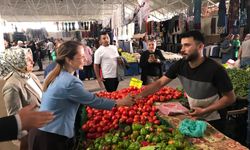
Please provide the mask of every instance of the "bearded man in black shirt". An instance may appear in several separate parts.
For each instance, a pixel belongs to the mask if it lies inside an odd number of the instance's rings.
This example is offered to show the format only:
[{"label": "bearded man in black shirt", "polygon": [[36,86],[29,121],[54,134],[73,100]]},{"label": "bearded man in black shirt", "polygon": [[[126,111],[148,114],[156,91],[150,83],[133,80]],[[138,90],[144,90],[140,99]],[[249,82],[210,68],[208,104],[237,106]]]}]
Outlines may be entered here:
[{"label": "bearded man in black shirt", "polygon": [[126,98],[138,99],[154,93],[164,86],[177,77],[181,82],[184,90],[187,94],[188,101],[191,109],[194,111],[188,114],[192,116],[192,117],[206,120],[216,128],[221,131],[222,130],[222,117],[218,111],[230,105],[235,102],[235,95],[233,89],[232,84],[225,70],[221,65],[209,58],[203,56],[202,53],[204,46],[204,38],[202,34],[198,31],[190,31],[181,35],[181,42],[182,46],[181,53],[184,58],[178,61],[170,67],[166,74],[152,84],[148,85],[146,89],[139,94],[134,97],[128,96]]}]

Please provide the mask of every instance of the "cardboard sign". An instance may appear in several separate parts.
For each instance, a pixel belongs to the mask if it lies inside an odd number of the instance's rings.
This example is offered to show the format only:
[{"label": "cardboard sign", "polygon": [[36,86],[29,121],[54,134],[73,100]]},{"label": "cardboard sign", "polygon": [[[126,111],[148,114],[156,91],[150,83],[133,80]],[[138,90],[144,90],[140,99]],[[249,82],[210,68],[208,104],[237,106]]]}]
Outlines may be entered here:
[{"label": "cardboard sign", "polygon": [[141,88],[142,86],[143,81],[140,80],[136,78],[131,78],[129,86],[132,87],[134,87]]}]

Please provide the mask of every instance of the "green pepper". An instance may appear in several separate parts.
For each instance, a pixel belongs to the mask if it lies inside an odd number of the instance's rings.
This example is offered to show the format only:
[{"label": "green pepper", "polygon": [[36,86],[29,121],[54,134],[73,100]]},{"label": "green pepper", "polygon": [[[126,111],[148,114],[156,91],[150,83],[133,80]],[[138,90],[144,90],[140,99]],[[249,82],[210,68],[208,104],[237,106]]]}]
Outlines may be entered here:
[{"label": "green pepper", "polygon": [[160,134],[159,132],[159,136],[161,140],[162,141],[167,141],[168,139],[167,134],[163,132],[161,132]]},{"label": "green pepper", "polygon": [[129,147],[130,143],[128,140],[124,140],[123,143],[124,148],[127,149]]},{"label": "green pepper", "polygon": [[125,132],[121,132],[121,135],[119,136],[124,137],[126,136],[126,133]]},{"label": "green pepper", "polygon": [[113,144],[111,148],[113,150],[118,150],[118,146],[114,144]]},{"label": "green pepper", "polygon": [[114,144],[118,144],[117,143],[119,139],[119,137],[118,136],[114,136],[112,139],[112,143]]},{"label": "green pepper", "polygon": [[139,131],[133,131],[133,132],[130,136],[131,140],[134,141],[136,140],[139,135]]},{"label": "green pepper", "polygon": [[152,123],[146,123],[144,127],[146,127],[144,128],[148,130],[152,127]]},{"label": "green pepper", "polygon": [[148,134],[147,133],[145,140],[146,138],[147,142],[151,143],[154,136],[154,134],[152,133]]},{"label": "green pepper", "polygon": [[117,131],[114,136],[120,137],[121,133],[121,131]]},{"label": "green pepper", "polygon": [[177,149],[180,148],[184,147],[183,146],[182,142],[179,140],[175,140],[173,144]]},{"label": "green pepper", "polygon": [[124,146],[124,142],[120,141],[118,142],[118,146],[116,146],[120,149],[124,149],[125,147]]},{"label": "green pepper", "polygon": [[136,141],[138,142],[142,142],[144,140],[143,135],[142,137],[141,135],[137,137]]},{"label": "green pepper", "polygon": [[128,148],[128,150],[139,150],[140,149],[140,145],[139,142],[133,142],[135,143],[131,143]]},{"label": "green pepper", "polygon": [[144,129],[146,128],[141,128],[140,133],[142,135],[147,135],[149,133],[148,130]]},{"label": "green pepper", "polygon": [[159,143],[161,141],[159,136],[155,135],[152,140],[153,143]]},{"label": "green pepper", "polygon": [[166,146],[167,146],[166,143],[162,142],[160,143],[159,143],[155,146],[159,147],[160,150],[165,150]]},{"label": "green pepper", "polygon": [[110,144],[111,144],[112,140],[112,134],[109,134],[109,133],[105,135],[105,143]]},{"label": "green pepper", "polygon": [[140,124],[135,123],[133,124],[132,125],[132,130],[135,131],[140,131],[140,130],[143,126]]},{"label": "green pepper", "polygon": [[124,132],[128,135],[129,133],[130,135],[132,131],[130,126],[126,126],[124,129]]},{"label": "green pepper", "polygon": [[165,149],[166,150],[177,150],[175,146],[173,145],[167,145]]}]

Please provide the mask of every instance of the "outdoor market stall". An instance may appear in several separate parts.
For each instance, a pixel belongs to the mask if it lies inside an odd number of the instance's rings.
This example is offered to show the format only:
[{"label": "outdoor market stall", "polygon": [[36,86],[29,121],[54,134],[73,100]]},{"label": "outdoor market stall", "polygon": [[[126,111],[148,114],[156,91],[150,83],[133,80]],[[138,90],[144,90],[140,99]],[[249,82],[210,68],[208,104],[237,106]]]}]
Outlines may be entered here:
[{"label": "outdoor market stall", "polygon": [[[125,107],[115,108],[110,111],[106,111],[94,109],[87,107],[85,117],[85,123],[83,123],[82,129],[84,132],[83,141],[83,147],[90,149],[129,149],[133,150],[142,149],[146,149],[152,150],[158,147],[161,149],[198,149],[202,150],[206,149],[227,150],[232,149],[241,150],[248,149],[232,139],[231,139],[224,135],[207,123],[203,121],[199,121],[206,125],[202,130],[197,121],[189,120],[197,124],[197,125],[186,129],[190,130],[190,134],[187,134],[181,129],[180,124],[184,124],[184,120],[187,120],[188,116],[181,113],[189,110],[181,105],[182,104],[186,106],[187,102],[185,98],[184,93],[178,90],[167,87],[164,87],[156,93],[138,101],[137,101],[135,105],[131,107]],[[138,89],[133,87],[129,87],[112,93],[102,92],[97,93],[96,95],[102,97],[117,99],[122,97],[129,93],[132,94],[138,94],[142,89]],[[169,110],[170,115],[166,113],[166,109]],[[165,106],[166,108],[162,109],[160,108]],[[198,129],[200,133],[197,135]]]}]

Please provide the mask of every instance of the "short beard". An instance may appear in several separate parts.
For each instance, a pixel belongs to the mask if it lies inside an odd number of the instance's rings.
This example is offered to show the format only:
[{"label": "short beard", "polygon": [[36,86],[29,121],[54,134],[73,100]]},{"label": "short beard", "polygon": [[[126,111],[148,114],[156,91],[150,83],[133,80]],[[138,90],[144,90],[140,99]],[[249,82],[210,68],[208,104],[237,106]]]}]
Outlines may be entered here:
[{"label": "short beard", "polygon": [[193,61],[197,60],[199,55],[198,51],[195,51],[195,52],[191,54],[186,56],[186,57],[183,58],[188,61]]}]

